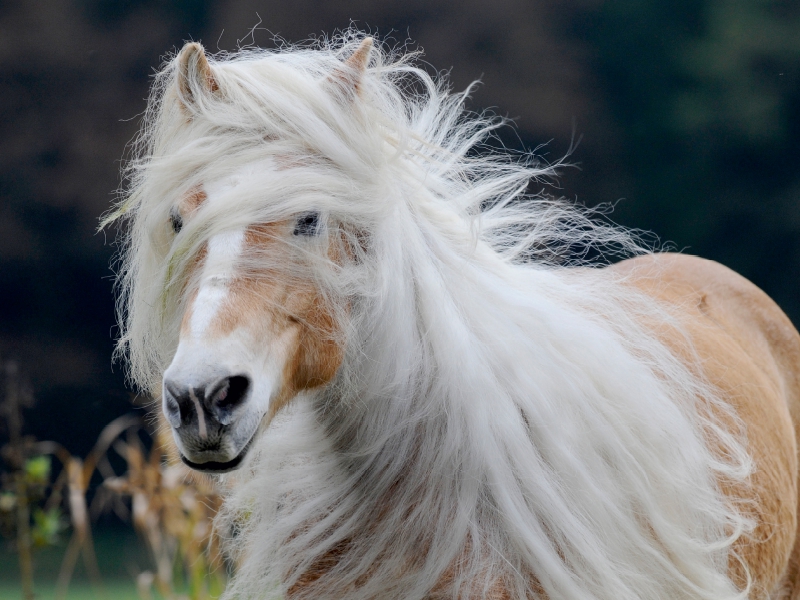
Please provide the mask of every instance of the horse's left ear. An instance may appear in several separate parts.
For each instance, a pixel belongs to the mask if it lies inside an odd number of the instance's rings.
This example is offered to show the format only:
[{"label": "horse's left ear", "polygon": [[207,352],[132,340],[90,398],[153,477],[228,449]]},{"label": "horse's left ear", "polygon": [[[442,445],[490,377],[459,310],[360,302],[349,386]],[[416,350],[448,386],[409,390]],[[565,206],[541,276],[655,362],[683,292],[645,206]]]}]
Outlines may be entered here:
[{"label": "horse's left ear", "polygon": [[185,107],[189,107],[197,102],[201,96],[218,92],[219,87],[203,48],[199,43],[193,42],[184,45],[177,57],[177,81],[180,98]]},{"label": "horse's left ear", "polygon": [[373,44],[373,37],[366,37],[348,59],[333,71],[329,77],[329,81],[345,92],[346,97],[353,98],[359,93],[360,87],[369,62],[369,57]]}]

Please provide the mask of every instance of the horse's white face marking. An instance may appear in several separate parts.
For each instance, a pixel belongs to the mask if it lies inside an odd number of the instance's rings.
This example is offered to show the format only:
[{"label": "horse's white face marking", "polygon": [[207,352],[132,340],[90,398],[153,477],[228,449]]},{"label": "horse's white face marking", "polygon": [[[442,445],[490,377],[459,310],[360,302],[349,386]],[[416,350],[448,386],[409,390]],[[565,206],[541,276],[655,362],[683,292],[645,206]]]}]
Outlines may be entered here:
[{"label": "horse's white face marking", "polygon": [[[280,268],[292,260],[290,245],[284,242],[293,235],[295,220],[263,224],[254,224],[243,229],[220,232],[211,236],[196,257],[195,270],[185,291],[188,299],[175,356],[164,374],[163,408],[184,462],[195,468],[211,472],[223,472],[239,466],[260,426],[300,391],[326,384],[332,377],[341,359],[340,349],[334,341],[333,321],[312,281],[287,276]],[[250,168],[225,181],[195,191],[179,206],[180,218],[188,222],[201,206],[215,210],[251,172]]]},{"label": "horse's white face marking", "polygon": [[208,241],[205,259],[199,288],[194,302],[190,322],[191,336],[200,337],[207,331],[213,320],[223,305],[229,294],[229,286],[242,251],[244,240],[244,231],[240,230],[218,234]]},{"label": "horse's white face marking", "polygon": [[202,441],[207,439],[207,428],[205,420],[205,415],[199,400],[193,388],[190,385],[189,390],[189,394],[198,417],[199,425],[199,435]]}]

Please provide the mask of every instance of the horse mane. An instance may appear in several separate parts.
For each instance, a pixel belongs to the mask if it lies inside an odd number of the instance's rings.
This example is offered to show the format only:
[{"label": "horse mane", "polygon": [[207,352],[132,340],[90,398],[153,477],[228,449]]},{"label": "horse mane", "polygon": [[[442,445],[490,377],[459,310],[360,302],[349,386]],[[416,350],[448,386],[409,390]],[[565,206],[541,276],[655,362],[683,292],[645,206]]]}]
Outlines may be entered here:
[{"label": "horse mane", "polygon": [[[531,183],[554,173],[529,155],[497,150],[486,144],[503,120],[464,111],[466,93],[451,94],[444,77],[433,78],[409,56],[374,48],[356,97],[333,76],[364,35],[352,30],[336,39],[271,51],[251,49],[210,58],[219,93],[198,97],[188,110],[182,101],[173,59],[157,75],[121,202],[106,221],[127,220],[120,265],[120,352],[127,358],[133,382],[158,396],[160,376],[175,351],[182,304],[180,290],[193,253],[215,231],[282,218],[314,208],[326,219],[328,243],[347,242],[351,250],[342,264],[313,255],[298,276],[314,277],[339,314],[347,353],[335,381],[325,389],[300,396],[264,432],[242,470],[223,478],[230,492],[217,524],[239,566],[226,598],[282,598],[293,585],[293,598],[427,598],[445,581],[442,597],[489,597],[499,585],[514,598],[743,598],[748,590],[737,590],[726,574],[734,541],[752,527],[740,508],[725,500],[720,485],[745,485],[751,468],[742,433],[727,434],[714,415],[736,420],[695,367],[685,365],[642,324],[653,323],[680,332],[676,311],[635,293],[623,280],[593,271],[582,253],[591,247],[627,255],[646,251],[636,234],[592,217],[591,211],[528,192]],[[264,162],[292,167],[249,171],[253,182],[220,210],[190,224],[185,243],[173,248],[167,225],[170,206],[191,188]]]}]

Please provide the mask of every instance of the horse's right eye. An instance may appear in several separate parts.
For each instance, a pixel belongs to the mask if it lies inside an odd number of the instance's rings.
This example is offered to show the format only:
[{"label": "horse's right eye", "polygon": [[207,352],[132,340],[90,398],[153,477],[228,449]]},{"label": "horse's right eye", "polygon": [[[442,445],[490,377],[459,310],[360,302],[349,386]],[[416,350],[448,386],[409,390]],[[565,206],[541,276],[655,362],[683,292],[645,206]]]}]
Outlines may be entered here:
[{"label": "horse's right eye", "polygon": [[319,213],[315,212],[311,212],[300,215],[297,219],[293,233],[295,235],[310,236],[314,236],[318,234],[319,226]]},{"label": "horse's right eye", "polygon": [[181,215],[177,209],[173,209],[170,213],[170,222],[173,230],[175,234],[179,233],[182,228],[183,224],[183,220]]}]

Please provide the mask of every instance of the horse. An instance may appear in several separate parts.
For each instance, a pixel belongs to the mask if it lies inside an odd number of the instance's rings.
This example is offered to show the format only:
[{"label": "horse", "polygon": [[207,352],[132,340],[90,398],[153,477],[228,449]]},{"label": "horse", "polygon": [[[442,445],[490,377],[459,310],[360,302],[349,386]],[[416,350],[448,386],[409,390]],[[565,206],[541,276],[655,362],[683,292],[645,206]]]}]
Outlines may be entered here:
[{"label": "horse", "polygon": [[[197,43],[187,43],[158,73],[126,173],[125,193],[102,223],[124,222],[119,274],[120,351],[134,384],[154,397],[181,462],[216,479],[226,496],[215,526],[236,569],[224,598],[351,599],[683,599],[800,598],[797,509],[800,338],[788,318],[761,290],[725,267],[693,256],[655,252],[637,235],[583,208],[529,190],[557,167],[489,143],[503,120],[463,109],[470,90],[454,94],[443,76],[431,77],[410,54],[388,51],[357,31],[331,41],[211,56]],[[616,253],[628,258],[620,262],[596,260]]]}]

